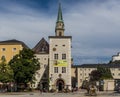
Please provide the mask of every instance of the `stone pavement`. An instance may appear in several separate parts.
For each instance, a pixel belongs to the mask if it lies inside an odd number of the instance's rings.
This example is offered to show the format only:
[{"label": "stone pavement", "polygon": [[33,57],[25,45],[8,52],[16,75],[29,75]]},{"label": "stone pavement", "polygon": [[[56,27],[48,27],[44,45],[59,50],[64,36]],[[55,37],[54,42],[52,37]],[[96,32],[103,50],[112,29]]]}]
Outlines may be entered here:
[{"label": "stone pavement", "polygon": [[[25,92],[10,93],[0,93],[0,97],[89,97],[85,95],[85,92],[87,91],[77,91],[79,92],[67,93],[42,93],[42,94],[39,92],[29,92],[23,93]],[[97,92],[97,96],[93,96],[96,97],[120,97],[120,93],[114,93],[114,91],[103,91],[101,92]]]}]

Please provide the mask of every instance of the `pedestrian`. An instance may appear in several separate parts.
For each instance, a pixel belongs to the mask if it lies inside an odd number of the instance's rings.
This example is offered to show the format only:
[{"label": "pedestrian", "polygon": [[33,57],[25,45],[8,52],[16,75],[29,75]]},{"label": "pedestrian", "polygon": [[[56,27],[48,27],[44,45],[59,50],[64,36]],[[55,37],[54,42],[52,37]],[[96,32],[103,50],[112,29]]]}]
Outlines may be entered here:
[{"label": "pedestrian", "polygon": [[40,84],[39,89],[40,90],[40,94],[42,94],[43,90],[42,92],[42,84]]}]

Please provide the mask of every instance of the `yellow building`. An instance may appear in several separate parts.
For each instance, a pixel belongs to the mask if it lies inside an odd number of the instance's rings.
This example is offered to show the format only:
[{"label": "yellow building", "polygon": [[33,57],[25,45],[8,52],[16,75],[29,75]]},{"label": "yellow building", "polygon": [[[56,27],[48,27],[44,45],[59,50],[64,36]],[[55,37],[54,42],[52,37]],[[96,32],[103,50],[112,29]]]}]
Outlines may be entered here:
[{"label": "yellow building", "polygon": [[19,53],[19,51],[23,49],[24,48],[28,48],[26,44],[21,41],[19,41],[14,39],[12,40],[0,41],[0,59],[3,58],[5,58],[7,63],[14,57],[12,56],[14,56]]}]

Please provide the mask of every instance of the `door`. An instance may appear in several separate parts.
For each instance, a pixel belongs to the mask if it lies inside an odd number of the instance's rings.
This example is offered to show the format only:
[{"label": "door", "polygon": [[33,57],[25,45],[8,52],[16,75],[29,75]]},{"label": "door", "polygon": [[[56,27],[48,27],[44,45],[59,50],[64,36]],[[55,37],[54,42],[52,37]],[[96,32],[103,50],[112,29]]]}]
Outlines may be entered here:
[{"label": "door", "polygon": [[64,88],[64,81],[61,79],[60,78],[57,82],[56,87],[57,85],[58,91],[62,91]]}]

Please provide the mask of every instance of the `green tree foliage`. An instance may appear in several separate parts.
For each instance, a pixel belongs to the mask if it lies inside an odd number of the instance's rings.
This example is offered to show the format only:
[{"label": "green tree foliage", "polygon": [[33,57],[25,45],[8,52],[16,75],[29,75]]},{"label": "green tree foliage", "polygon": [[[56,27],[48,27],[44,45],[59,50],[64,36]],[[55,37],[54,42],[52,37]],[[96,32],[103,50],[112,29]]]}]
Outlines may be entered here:
[{"label": "green tree foliage", "polygon": [[98,70],[93,70],[90,75],[90,81],[97,81],[105,79],[112,79],[113,78],[111,73],[110,68],[102,66],[98,66],[97,69]]},{"label": "green tree foliage", "polygon": [[101,74],[101,76],[102,74],[101,79],[112,79],[114,77],[112,75],[109,67],[99,66],[98,65],[97,70],[102,73]]},{"label": "green tree foliage", "polygon": [[93,70],[90,75],[90,81],[96,81],[100,80],[102,76],[101,72],[97,70]]},{"label": "green tree foliage", "polygon": [[13,80],[13,70],[11,68],[6,62],[5,58],[3,58],[1,59],[0,68],[0,82],[5,83],[14,81]]},{"label": "green tree foliage", "polygon": [[38,60],[35,56],[33,51],[29,49],[25,49],[25,48],[21,51],[19,51],[21,52],[13,57],[13,58],[9,63],[12,69],[13,69],[14,75],[14,79],[17,84],[25,83],[23,84],[25,85],[29,82],[33,82],[35,80],[35,76],[34,76],[36,72],[36,71],[40,69],[40,64]]}]

